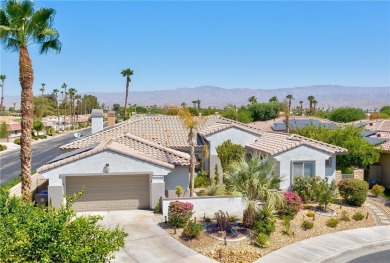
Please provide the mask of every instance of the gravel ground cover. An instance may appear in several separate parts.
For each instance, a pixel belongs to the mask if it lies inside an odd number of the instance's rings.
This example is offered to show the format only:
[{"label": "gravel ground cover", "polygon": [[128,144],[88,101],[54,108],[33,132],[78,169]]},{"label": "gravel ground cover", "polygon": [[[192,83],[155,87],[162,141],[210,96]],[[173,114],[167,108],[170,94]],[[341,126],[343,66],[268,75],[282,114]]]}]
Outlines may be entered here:
[{"label": "gravel ground cover", "polygon": [[[301,210],[291,222],[291,235],[287,235],[283,234],[283,228],[282,220],[277,219],[275,232],[270,235],[270,246],[267,248],[260,248],[252,244],[251,238],[235,242],[229,242],[225,246],[223,241],[216,240],[202,233],[199,238],[187,241],[180,238],[183,229],[177,229],[174,235],[174,229],[164,224],[162,225],[168,233],[185,245],[198,252],[204,255],[214,259],[220,262],[224,262],[234,263],[238,262],[242,263],[251,262],[273,251],[298,241],[325,234],[351,229],[374,226],[375,222],[369,210],[364,207],[354,207],[343,204],[332,204],[328,207],[338,214],[335,218],[341,218],[341,211],[345,211],[351,220],[348,222],[340,220],[339,224],[334,228],[326,227],[326,221],[332,216],[323,215],[316,213],[314,218],[306,216],[308,211],[315,211],[316,205],[305,206],[306,209]],[[301,224],[305,220],[313,221],[314,225],[312,229],[306,231],[301,228]],[[358,211],[364,215],[364,219],[360,221],[355,221],[351,216]]]}]

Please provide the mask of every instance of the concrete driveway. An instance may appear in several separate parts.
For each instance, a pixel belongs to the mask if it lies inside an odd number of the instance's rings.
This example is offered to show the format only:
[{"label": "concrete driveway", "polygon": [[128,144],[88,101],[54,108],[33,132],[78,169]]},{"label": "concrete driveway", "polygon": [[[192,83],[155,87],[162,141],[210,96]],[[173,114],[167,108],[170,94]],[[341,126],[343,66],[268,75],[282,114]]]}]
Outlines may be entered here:
[{"label": "concrete driveway", "polygon": [[125,240],[125,245],[123,249],[115,253],[115,259],[111,262],[124,262],[129,263],[138,262],[142,263],[167,262],[189,263],[194,262],[217,262],[196,252],[183,245],[172,237],[163,229],[159,227],[158,222],[152,211],[140,210],[125,210],[127,211],[91,212],[81,212],[76,215],[100,215],[104,217],[100,224],[113,228],[118,224],[130,235]]}]

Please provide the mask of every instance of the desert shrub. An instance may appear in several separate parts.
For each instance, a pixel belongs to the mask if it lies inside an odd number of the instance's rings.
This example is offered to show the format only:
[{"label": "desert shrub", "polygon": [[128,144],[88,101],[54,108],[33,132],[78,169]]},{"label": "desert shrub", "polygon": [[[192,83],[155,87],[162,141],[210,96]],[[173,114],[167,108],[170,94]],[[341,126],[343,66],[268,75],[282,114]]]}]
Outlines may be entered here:
[{"label": "desert shrub", "polygon": [[204,221],[207,223],[211,222],[211,221],[210,217],[206,217]]},{"label": "desert shrub", "polygon": [[156,205],[154,209],[154,213],[156,214],[160,214],[161,212],[161,204],[159,199],[157,203],[156,204]]},{"label": "desert shrub", "polygon": [[185,238],[192,239],[198,237],[199,235],[203,230],[203,226],[192,221],[189,221],[187,225],[185,226],[183,230],[182,235]]},{"label": "desert shrub", "polygon": [[84,215],[76,217],[75,213],[71,208],[75,199],[72,197],[67,199],[66,205],[58,209],[50,207],[35,206],[33,202],[24,202],[19,198],[9,196],[8,192],[0,190],[0,209],[1,213],[0,234],[0,260],[2,263],[15,262],[110,262],[112,258],[112,253],[120,248],[124,246],[124,240],[127,235],[119,226],[109,229],[102,226],[99,222],[102,218],[101,216]]},{"label": "desert shrub", "polygon": [[315,184],[319,181],[319,177],[295,177],[294,180],[292,187],[292,191],[297,193],[301,198],[304,203],[310,202],[314,200],[314,188]]},{"label": "desert shrub", "polygon": [[334,228],[338,225],[339,221],[337,218],[331,218],[327,220],[326,225],[329,227]]},{"label": "desert shrub", "polygon": [[350,220],[349,216],[347,215],[347,211],[343,210],[341,213],[341,217],[340,220],[347,222],[351,221]]},{"label": "desert shrub", "polygon": [[383,186],[376,184],[375,184],[370,191],[375,197],[382,196],[384,195],[385,188]]},{"label": "desert shrub", "polygon": [[55,131],[54,128],[49,128],[47,129],[46,130],[46,135],[52,136],[55,135]]},{"label": "desert shrub", "polygon": [[229,222],[233,222],[237,221],[237,218],[234,216],[229,216],[228,219]]},{"label": "desert shrub", "polygon": [[319,205],[323,205],[324,207],[324,211],[328,210],[327,209],[328,204],[329,204],[335,200],[337,186],[334,180],[329,185],[327,177],[317,183],[314,187],[315,200]]},{"label": "desert shrub", "polygon": [[175,189],[177,190],[175,192],[178,197],[179,197],[183,194],[183,190],[184,191],[182,186],[178,185],[177,185]]},{"label": "desert shrub", "polygon": [[255,223],[256,215],[257,213],[254,207],[253,206],[249,206],[244,210],[243,215],[243,223],[245,227],[252,229],[254,227]]},{"label": "desert shrub", "polygon": [[280,212],[285,215],[290,215],[288,216],[294,217],[302,208],[303,207],[301,198],[300,197],[297,193],[293,192],[283,192],[284,199],[284,204],[281,209]]},{"label": "desert shrub", "polygon": [[316,214],[312,211],[308,211],[306,215],[309,217],[314,217],[315,215]]},{"label": "desert shrub", "polygon": [[19,138],[15,138],[14,141],[15,144],[20,145],[20,138],[18,137]]},{"label": "desert shrub", "polygon": [[37,139],[47,139],[47,135],[39,135],[35,137],[39,138]]},{"label": "desert shrub", "polygon": [[197,196],[206,196],[206,191],[203,189],[197,192]]},{"label": "desert shrub", "polygon": [[341,173],[344,174],[353,174],[353,169],[354,171],[353,167],[342,167],[341,169]]},{"label": "desert shrub", "polygon": [[207,178],[206,178],[202,176],[197,176],[195,179],[194,184],[195,188],[197,188],[202,187],[207,185]]},{"label": "desert shrub", "polygon": [[356,211],[352,217],[355,221],[359,221],[363,220],[365,216],[360,212],[358,210],[357,213]]},{"label": "desert shrub", "polygon": [[307,230],[312,229],[314,227],[314,223],[312,221],[304,220],[301,225],[301,228],[306,231]]},{"label": "desert shrub", "polygon": [[291,224],[292,216],[290,215],[284,215],[283,217],[282,215],[283,227],[284,227],[283,234],[288,235],[288,237],[291,233]]},{"label": "desert shrub", "polygon": [[388,119],[390,116],[388,114],[384,113],[378,113],[374,112],[376,113],[371,113],[370,116],[370,120],[379,119]]},{"label": "desert shrub", "polygon": [[0,144],[0,151],[3,151],[7,149],[7,146],[2,144]]},{"label": "desert shrub", "polygon": [[344,179],[346,180],[341,180],[338,185],[339,193],[346,203],[356,206],[361,206],[365,201],[367,196],[368,188],[368,183],[364,181],[355,179]]},{"label": "desert shrub", "polygon": [[189,221],[191,217],[193,214],[193,206],[192,204],[187,202],[174,201],[169,204],[168,211],[168,223],[172,226],[180,227],[184,227]]},{"label": "desert shrub", "polygon": [[213,182],[211,185],[207,186],[206,191],[206,195],[211,196],[225,195],[224,194],[226,189],[224,184],[217,184]]},{"label": "desert shrub", "polygon": [[256,245],[262,248],[267,248],[269,245],[269,236],[263,233],[259,233],[257,234],[256,235],[254,241]]},{"label": "desert shrub", "polygon": [[274,220],[272,215],[271,215],[265,210],[263,209],[259,211],[256,216],[253,231],[254,229],[255,234],[259,234],[262,233],[268,236],[273,232],[275,231],[275,220]]}]

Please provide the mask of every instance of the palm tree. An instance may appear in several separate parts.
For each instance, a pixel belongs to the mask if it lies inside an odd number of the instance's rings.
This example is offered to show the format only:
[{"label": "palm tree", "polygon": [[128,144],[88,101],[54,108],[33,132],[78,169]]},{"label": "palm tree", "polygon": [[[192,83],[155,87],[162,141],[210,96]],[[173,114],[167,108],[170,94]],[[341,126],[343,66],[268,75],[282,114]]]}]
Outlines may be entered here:
[{"label": "palm tree", "polygon": [[59,130],[60,123],[59,110],[58,95],[59,90],[55,88],[54,90],[53,88],[53,93],[56,99],[56,103],[57,115],[57,130]]},{"label": "palm tree", "polygon": [[247,207],[244,212],[244,217],[243,221],[248,227],[253,226],[254,218],[256,214],[256,202],[259,201],[265,202],[272,205],[281,203],[283,199],[281,195],[275,190],[279,188],[279,185],[282,179],[276,172],[276,161],[270,157],[263,157],[255,153],[251,158],[244,158],[240,161],[232,163],[226,173],[229,184],[228,187],[231,191],[240,194],[247,202]]},{"label": "palm tree", "polygon": [[1,96],[0,111],[0,115],[2,115],[3,107],[3,103],[4,99],[3,95],[4,87],[4,80],[6,79],[6,75],[0,75],[0,79],[2,83],[1,84]]},{"label": "palm tree", "polygon": [[74,125],[75,108],[74,106],[75,106],[74,104],[75,100],[75,96],[77,92],[78,91],[74,88],[70,88],[68,91],[70,99],[70,108],[71,122],[73,127]]},{"label": "palm tree", "polygon": [[133,75],[134,71],[129,68],[121,70],[121,73],[123,77],[126,77],[126,93],[125,97],[124,114],[123,119],[126,120],[126,112],[128,97],[129,87],[131,80],[131,78],[129,78]]},{"label": "palm tree", "polygon": [[196,130],[200,122],[199,123],[199,118],[194,117],[187,108],[183,108],[185,109],[179,109],[178,113],[181,119],[183,120],[184,124],[188,130],[189,131],[188,135],[188,139],[187,141],[190,146],[190,185],[190,197],[193,197],[195,194],[194,190],[195,170],[196,159],[195,155],[195,151],[196,135],[195,137]]},{"label": "palm tree", "polygon": [[318,101],[314,99],[313,102],[313,115],[316,111],[316,106],[318,102]]},{"label": "palm tree", "polygon": [[82,98],[80,94],[76,94],[75,97],[75,98],[77,101],[76,106],[77,104],[77,116],[76,118],[78,124],[78,120],[80,111],[80,102],[81,98]]},{"label": "palm tree", "polygon": [[293,95],[289,95],[291,94],[287,95],[286,97],[288,101],[288,110],[291,111],[291,101],[294,100],[294,99]]},{"label": "palm tree", "polygon": [[274,96],[270,98],[269,101],[270,102],[275,103],[279,102],[278,98],[275,96]]},{"label": "palm tree", "polygon": [[196,108],[197,100],[194,100],[193,102],[192,100],[193,108]]},{"label": "palm tree", "polygon": [[201,100],[196,100],[197,108],[199,112],[200,110],[200,108]]},{"label": "palm tree", "polygon": [[311,95],[306,99],[308,99],[310,104],[309,105],[309,109],[311,115],[313,111],[313,102],[315,99],[315,97]]},{"label": "palm tree", "polygon": [[300,107],[300,114],[302,117],[303,113],[303,101],[301,101],[303,100],[299,101]]},{"label": "palm tree", "polygon": [[248,103],[249,101],[252,105],[253,104],[257,103],[257,98],[255,96],[252,96],[248,99]]},{"label": "palm tree", "polygon": [[182,102],[181,105],[182,108],[186,108],[187,104],[184,102]]},{"label": "palm tree", "polygon": [[42,92],[41,107],[40,118],[41,120],[43,116],[44,100],[44,93],[46,84],[44,83],[40,84],[42,85],[42,89],[41,87],[40,90]]},{"label": "palm tree", "polygon": [[3,9],[0,9],[0,39],[4,46],[11,51],[19,52],[19,79],[21,86],[21,107],[22,117],[21,126],[22,130],[21,139],[21,170],[22,192],[23,198],[26,202],[30,200],[31,177],[31,139],[33,119],[33,94],[32,89],[34,77],[32,63],[28,50],[30,44],[38,44],[40,53],[46,53],[51,50],[60,51],[61,45],[58,31],[51,27],[54,20],[55,10],[50,8],[41,8],[34,11],[34,2],[26,0],[22,1],[10,0],[4,3]]},{"label": "palm tree", "polygon": [[67,97],[67,93],[66,88],[67,90],[67,85],[66,83],[62,83],[64,84],[60,87],[64,90],[63,93],[64,97],[63,98],[63,117],[64,127],[65,129],[66,121],[66,115],[67,115],[66,111]]}]

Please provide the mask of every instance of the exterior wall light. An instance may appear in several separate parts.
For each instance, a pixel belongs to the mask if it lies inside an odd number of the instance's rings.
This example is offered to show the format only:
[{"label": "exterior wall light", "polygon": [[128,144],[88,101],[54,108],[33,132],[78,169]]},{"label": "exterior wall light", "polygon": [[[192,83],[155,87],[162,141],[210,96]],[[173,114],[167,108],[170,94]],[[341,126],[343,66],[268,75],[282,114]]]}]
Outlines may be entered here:
[{"label": "exterior wall light", "polygon": [[109,163],[106,163],[103,169],[104,174],[105,173],[109,173],[110,170]]}]

